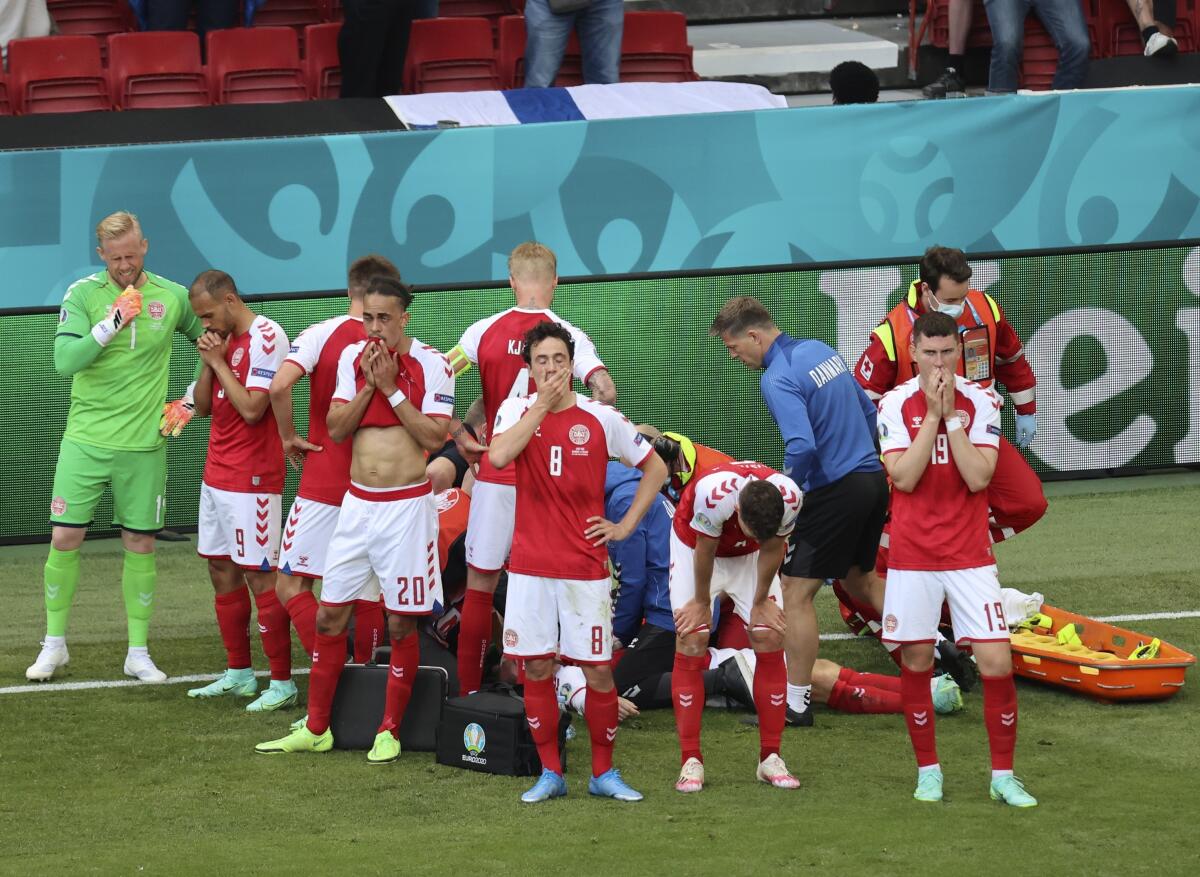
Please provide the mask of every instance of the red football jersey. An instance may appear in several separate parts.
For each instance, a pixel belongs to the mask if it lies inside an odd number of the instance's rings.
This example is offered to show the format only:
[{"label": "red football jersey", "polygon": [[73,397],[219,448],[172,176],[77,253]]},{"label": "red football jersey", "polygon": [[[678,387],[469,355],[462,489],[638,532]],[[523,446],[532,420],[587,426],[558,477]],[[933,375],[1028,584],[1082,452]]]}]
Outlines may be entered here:
[{"label": "red football jersey", "polygon": [[[640,466],[654,450],[618,410],[576,394],[576,405],[563,411],[548,414],[512,466],[516,469],[516,502],[514,535],[508,566],[509,571],[533,576],[577,580],[596,580],[608,577],[607,546],[593,547],[584,534],[589,525],[588,518],[605,514],[605,479],[609,457],[618,457],[631,466]],[[501,405],[494,432],[498,436],[514,425],[536,400],[535,396],[508,399]]]},{"label": "red football jersey", "polygon": [[[448,362],[439,351],[412,338],[409,352],[400,357],[396,384],[415,408],[428,417],[449,419],[454,413],[454,378]],[[369,341],[361,341],[344,348],[338,360],[336,385],[332,401],[349,402],[367,384],[359,364]],[[401,420],[380,390],[375,390],[357,428],[401,426]]]},{"label": "red football jersey", "polygon": [[328,409],[336,386],[338,360],[345,347],[363,340],[366,336],[361,317],[342,315],[314,324],[302,332],[291,347],[285,361],[295,363],[309,378],[309,409],[308,440],[324,450],[306,454],[298,491],[299,497],[339,507],[349,487],[352,439],[337,443],[330,438],[327,426]]},{"label": "red football jersey", "polygon": [[[931,571],[969,569],[995,564],[988,527],[987,490],[971,494],[954,461],[943,421],[939,426],[930,461],[912,493],[892,490],[888,568]],[[883,455],[905,452],[911,445],[927,413],[926,398],[915,377],[883,395],[877,423]],[[955,407],[970,441],[978,447],[999,448],[1001,397],[994,391],[956,375]]]},{"label": "red football jersey", "polygon": [[[559,323],[569,331],[575,343],[574,374],[584,385],[593,372],[606,368],[598,357],[593,343],[587,335],[549,310],[514,308],[473,323],[463,334],[459,346],[469,360],[479,368],[487,424],[494,424],[501,405],[508,398],[526,397],[535,390],[534,385],[522,356],[524,336],[529,329],[541,322],[552,321]],[[484,454],[477,475],[478,480],[504,484],[515,484],[515,469],[496,470]]]},{"label": "red football jersey", "polygon": [[673,520],[673,531],[685,545],[695,549],[698,533],[718,540],[717,557],[743,556],[758,550],[761,545],[741,531],[736,505],[739,492],[750,480],[766,480],[777,486],[784,499],[785,510],[777,535],[783,537],[791,534],[802,502],[802,492],[792,479],[762,464],[750,460],[720,464],[711,468],[700,478],[691,480],[680,498]]},{"label": "red football jersey", "polygon": [[[258,423],[247,424],[227,397],[214,376],[209,445],[203,481],[211,487],[227,491],[261,493],[282,493],[285,473],[282,445],[270,406]],[[247,332],[229,338],[225,359],[240,383],[251,392],[268,392],[271,381],[287,354],[288,340],[280,325],[263,316],[257,316]]]}]

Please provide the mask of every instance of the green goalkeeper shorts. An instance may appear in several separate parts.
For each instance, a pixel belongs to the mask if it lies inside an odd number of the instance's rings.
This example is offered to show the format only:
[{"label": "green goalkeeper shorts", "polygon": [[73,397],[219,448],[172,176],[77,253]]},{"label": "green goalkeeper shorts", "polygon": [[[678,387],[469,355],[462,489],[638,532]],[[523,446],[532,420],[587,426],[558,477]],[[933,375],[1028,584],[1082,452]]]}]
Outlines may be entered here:
[{"label": "green goalkeeper shorts", "polygon": [[92,524],[94,513],[106,486],[111,484],[113,497],[113,524],[131,532],[154,533],[163,528],[165,514],[166,446],[148,451],[130,451],[106,449],[80,443],[63,438],[54,476],[50,521],[52,525],[82,527]]}]

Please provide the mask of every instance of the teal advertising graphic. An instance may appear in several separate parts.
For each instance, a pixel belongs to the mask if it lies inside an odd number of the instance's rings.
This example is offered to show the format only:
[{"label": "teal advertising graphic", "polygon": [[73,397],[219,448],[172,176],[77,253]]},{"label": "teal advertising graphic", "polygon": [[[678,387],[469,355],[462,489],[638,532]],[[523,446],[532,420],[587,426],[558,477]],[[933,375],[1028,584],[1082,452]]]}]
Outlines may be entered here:
[{"label": "teal advertising graphic", "polygon": [[505,277],[505,256],[517,243],[536,238],[556,250],[562,277],[910,258],[935,242],[984,253],[1200,239],[1200,86],[785,110],[504,127],[0,153],[0,267],[8,281],[0,295],[0,309],[57,305],[68,283],[98,267],[93,230],[98,219],[119,208],[139,213],[151,245],[148,263],[155,271],[185,283],[210,266],[228,270],[246,292],[281,294],[341,288],[348,261],[368,251],[382,252],[397,262],[409,282],[437,286],[484,283]]}]

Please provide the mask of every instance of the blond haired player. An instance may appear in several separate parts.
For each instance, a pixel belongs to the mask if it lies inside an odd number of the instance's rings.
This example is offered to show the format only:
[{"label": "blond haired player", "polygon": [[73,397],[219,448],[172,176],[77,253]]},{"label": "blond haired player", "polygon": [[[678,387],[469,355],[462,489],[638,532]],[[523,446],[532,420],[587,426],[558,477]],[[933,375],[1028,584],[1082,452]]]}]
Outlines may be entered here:
[{"label": "blond haired player", "polygon": [[[143,681],[158,682],[166,678],[148,655],[147,640],[156,587],[155,534],[163,528],[165,515],[166,443],[158,428],[166,394],[173,334],[179,332],[194,342],[203,333],[181,286],[144,269],[148,245],[136,216],[123,210],[105,217],[96,227],[97,252],[106,269],[72,283],[64,296],[54,343],[54,365],[58,374],[72,379],[70,408],[56,466],[50,506],[51,546],[43,577],[47,624],[43,648],[25,674],[29,680],[49,680],[69,659],[65,636],[69,611],[80,576],[80,548],[105,487],[112,486],[114,524],[120,527],[124,553],[121,581],[126,609],[129,647],[123,672]],[[190,413],[179,401],[166,407],[178,412],[167,429],[177,435]]]},{"label": "blond haired player", "polygon": [[[528,363],[522,358],[525,332],[546,319],[564,326],[574,342],[574,376],[592,390],[595,401],[615,405],[617,392],[610,375],[587,335],[551,311],[558,280],[555,254],[541,243],[529,242],[517,246],[509,256],[509,280],[516,306],[470,325],[449,357],[457,376],[476,363],[479,369],[487,424],[494,424],[501,404],[507,399],[529,396],[534,387]],[[464,600],[458,649],[458,668],[461,694],[479,688],[484,657],[491,642],[493,596],[512,543],[515,514],[515,470],[498,470],[485,455],[479,463],[466,539],[468,590]]]}]

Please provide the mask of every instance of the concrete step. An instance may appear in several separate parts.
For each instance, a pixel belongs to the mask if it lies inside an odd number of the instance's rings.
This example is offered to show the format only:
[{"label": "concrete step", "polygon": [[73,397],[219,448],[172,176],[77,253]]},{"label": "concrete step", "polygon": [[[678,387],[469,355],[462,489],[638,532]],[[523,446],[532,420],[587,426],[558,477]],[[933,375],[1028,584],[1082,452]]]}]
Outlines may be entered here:
[{"label": "concrete step", "polygon": [[[626,0],[625,5],[629,11],[668,10],[683,12],[690,23],[703,23],[811,18],[867,16],[883,16],[891,14],[908,14],[907,0]],[[919,1],[920,10],[924,8],[924,0]]]}]

